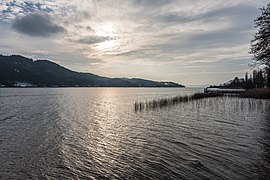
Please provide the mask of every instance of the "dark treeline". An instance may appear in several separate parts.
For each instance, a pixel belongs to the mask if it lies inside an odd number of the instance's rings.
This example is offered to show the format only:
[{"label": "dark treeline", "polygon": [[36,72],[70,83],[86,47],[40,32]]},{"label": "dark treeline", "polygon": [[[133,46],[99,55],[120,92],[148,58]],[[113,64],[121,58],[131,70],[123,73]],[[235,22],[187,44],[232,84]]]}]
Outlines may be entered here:
[{"label": "dark treeline", "polygon": [[254,70],[251,75],[246,72],[246,73],[244,78],[235,77],[234,79],[222,84],[218,86],[211,86],[209,87],[216,88],[224,88],[237,89],[241,88],[245,89],[264,88],[270,88],[270,68],[264,68],[266,69]]}]

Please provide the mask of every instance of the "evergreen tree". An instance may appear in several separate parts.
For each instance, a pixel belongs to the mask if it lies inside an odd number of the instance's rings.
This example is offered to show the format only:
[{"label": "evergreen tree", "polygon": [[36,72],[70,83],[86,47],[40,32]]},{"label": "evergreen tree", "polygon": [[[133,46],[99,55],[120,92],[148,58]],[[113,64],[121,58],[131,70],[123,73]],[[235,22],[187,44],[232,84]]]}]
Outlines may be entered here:
[{"label": "evergreen tree", "polygon": [[258,85],[258,78],[257,74],[258,74],[256,70],[254,70],[253,73],[252,83],[254,88],[256,88]]},{"label": "evergreen tree", "polygon": [[270,88],[270,68],[266,68],[266,87]]},{"label": "evergreen tree", "polygon": [[249,89],[248,84],[248,73],[246,71],[245,76],[245,86],[244,84],[245,89]]},{"label": "evergreen tree", "polygon": [[258,81],[257,79],[258,82],[257,87],[260,88],[264,88],[264,79],[263,72],[260,70],[257,75]]}]

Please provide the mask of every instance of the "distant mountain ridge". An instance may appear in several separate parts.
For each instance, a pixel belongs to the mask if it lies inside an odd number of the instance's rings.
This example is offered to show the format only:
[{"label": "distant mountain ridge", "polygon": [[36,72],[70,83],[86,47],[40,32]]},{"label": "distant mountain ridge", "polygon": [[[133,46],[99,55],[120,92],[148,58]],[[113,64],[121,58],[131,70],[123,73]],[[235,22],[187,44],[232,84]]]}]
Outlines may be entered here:
[{"label": "distant mountain ridge", "polygon": [[186,87],[180,84],[172,82],[160,82],[148,80],[137,78],[114,78],[104,77],[89,73],[75,72],[48,60],[35,60],[31,59],[18,55],[14,55],[8,56],[0,55],[0,85],[8,87],[21,86],[53,87]]}]

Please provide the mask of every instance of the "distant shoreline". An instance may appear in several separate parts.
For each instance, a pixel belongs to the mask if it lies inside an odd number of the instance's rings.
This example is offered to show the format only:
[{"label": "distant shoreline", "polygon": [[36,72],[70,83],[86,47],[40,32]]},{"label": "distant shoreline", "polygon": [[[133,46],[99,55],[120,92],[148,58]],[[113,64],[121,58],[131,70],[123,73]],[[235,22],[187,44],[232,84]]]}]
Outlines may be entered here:
[{"label": "distant shoreline", "polygon": [[12,89],[10,88],[26,89],[39,88],[37,89],[41,88],[39,89],[46,88],[171,88],[175,89],[177,88],[181,89],[186,88],[190,88],[188,87],[166,87],[162,86],[158,87],[131,87],[115,86],[105,86],[107,87],[103,86],[87,87],[82,87],[70,86],[60,87],[62,86],[56,87],[49,86],[47,87],[41,87],[37,86],[27,87],[19,87],[13,86],[15,87],[11,86],[3,86],[5,87],[0,87],[0,88],[5,89],[3,88]]},{"label": "distant shoreline", "polygon": [[35,60],[18,55],[5,56],[0,54],[0,86],[11,87],[77,87],[184,87],[184,85],[175,82],[169,81],[157,81],[139,78],[113,77],[106,77],[97,75],[92,73],[88,73],[78,72],[68,69],[60,65],[48,60]]}]

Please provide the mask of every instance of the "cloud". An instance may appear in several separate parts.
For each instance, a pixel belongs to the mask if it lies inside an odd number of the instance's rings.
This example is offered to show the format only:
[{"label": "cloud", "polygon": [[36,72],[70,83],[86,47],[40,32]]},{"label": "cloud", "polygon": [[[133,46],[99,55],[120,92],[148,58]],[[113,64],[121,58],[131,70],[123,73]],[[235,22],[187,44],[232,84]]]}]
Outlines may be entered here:
[{"label": "cloud", "polygon": [[92,35],[94,36],[87,36],[80,39],[75,42],[77,42],[83,44],[95,44],[107,41],[114,40],[114,38],[113,37],[105,36],[96,36]]},{"label": "cloud", "polygon": [[[196,22],[200,21],[202,23],[209,23],[215,21],[223,21],[227,20],[236,21],[242,21],[242,24],[244,19],[250,20],[251,19],[256,15],[258,10],[254,8],[254,4],[253,4],[241,2],[237,4],[232,4],[224,6],[221,5],[213,8],[204,9],[204,11],[199,11],[199,10],[192,13],[188,11],[179,10],[175,11],[170,11],[158,13],[153,16],[155,22],[158,22],[166,24],[187,23]],[[241,22],[238,23],[241,24]]]},{"label": "cloud", "polygon": [[140,5],[144,7],[147,6],[151,7],[156,6],[154,7],[158,6],[161,6],[166,5],[172,2],[172,0],[133,0],[134,4]]},{"label": "cloud", "polygon": [[[20,52],[27,55],[23,52],[31,52],[37,56],[35,58],[42,57],[56,60],[61,64],[75,70],[94,72],[101,75],[116,76],[135,76],[160,80],[172,80],[185,83],[203,83],[207,79],[212,81],[219,82],[239,74],[248,69],[249,57],[249,46],[250,40],[256,31],[253,20],[261,14],[259,8],[267,4],[267,0],[254,1],[250,0],[228,0],[224,1],[206,0],[198,0],[194,1],[186,0],[105,0],[92,1],[86,0],[71,1],[67,0],[5,0],[0,2],[0,26],[1,38],[0,45],[2,51],[9,53]],[[34,42],[31,36],[49,37],[65,31],[67,32],[56,38],[42,38]],[[229,73],[227,77],[219,76],[219,72]],[[10,30],[11,27],[19,33],[29,35],[23,36]],[[239,57],[245,57],[240,62]],[[202,78],[200,74],[205,74]]]},{"label": "cloud", "polygon": [[25,16],[20,18],[16,18],[12,26],[13,29],[20,33],[25,34],[29,36],[35,36],[48,37],[58,33],[64,32],[65,30],[64,28],[58,25],[53,22],[49,15],[36,13],[32,13],[34,14],[28,14]]}]

